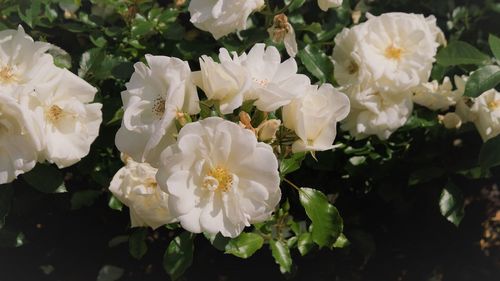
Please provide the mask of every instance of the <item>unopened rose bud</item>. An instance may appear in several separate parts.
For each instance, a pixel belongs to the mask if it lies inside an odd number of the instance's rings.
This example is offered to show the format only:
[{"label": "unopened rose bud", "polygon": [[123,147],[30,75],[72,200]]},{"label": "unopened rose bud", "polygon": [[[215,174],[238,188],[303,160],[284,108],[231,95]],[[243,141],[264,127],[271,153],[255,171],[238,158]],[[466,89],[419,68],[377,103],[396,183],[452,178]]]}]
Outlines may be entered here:
[{"label": "unopened rose bud", "polygon": [[446,129],[459,129],[462,124],[462,120],[459,115],[453,112],[449,112],[444,115],[439,115],[438,118],[441,124],[442,123]]},{"label": "unopened rose bud", "polygon": [[273,25],[267,30],[273,42],[278,43],[284,43],[287,52],[291,57],[295,57],[298,51],[297,43],[295,37],[295,33],[293,28],[289,22],[287,16],[284,14],[279,14],[274,17]]},{"label": "unopened rose bud", "polygon": [[258,140],[261,141],[271,141],[275,139],[277,131],[278,131],[281,124],[281,120],[277,119],[270,119],[272,120],[267,120],[263,122],[258,126],[257,131]]},{"label": "unopened rose bud", "polygon": [[174,0],[174,4],[176,8],[179,8],[185,4],[186,0]]},{"label": "unopened rose bud", "polygon": [[253,127],[251,123],[251,119],[250,115],[246,112],[244,111],[239,112],[240,124],[243,128],[248,129],[255,133],[257,131]]},{"label": "unopened rose bud", "polygon": [[188,123],[192,122],[192,121],[189,115],[182,112],[177,112],[176,115],[176,119],[179,123],[181,127],[185,126]]}]

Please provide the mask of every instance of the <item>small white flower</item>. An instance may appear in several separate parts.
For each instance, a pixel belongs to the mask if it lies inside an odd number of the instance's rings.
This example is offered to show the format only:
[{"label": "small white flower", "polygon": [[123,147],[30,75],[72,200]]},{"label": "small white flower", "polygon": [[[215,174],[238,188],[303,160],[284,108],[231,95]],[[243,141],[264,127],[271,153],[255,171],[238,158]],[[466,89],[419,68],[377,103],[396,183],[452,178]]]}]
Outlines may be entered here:
[{"label": "small white flower", "polygon": [[197,114],[200,110],[196,88],[192,81],[190,68],[187,62],[172,57],[146,55],[147,65],[141,62],[134,64],[135,71],[126,86],[128,90],[122,91],[122,99],[124,106],[124,114],[121,127],[117,133],[115,143],[119,150],[130,156],[136,161],[151,163],[154,167],[158,160],[160,152],[169,145],[175,142],[174,134],[176,133],[175,120],[177,112],[186,112],[190,114]]},{"label": "small white flower", "polygon": [[460,91],[453,91],[453,87],[449,78],[450,77],[445,77],[442,84],[440,84],[435,80],[431,82],[427,82],[420,85],[412,89],[413,95],[413,102],[428,108],[432,110],[447,110],[451,106],[455,105],[461,97]]},{"label": "small white flower", "polygon": [[168,194],[162,191],[158,186],[155,178],[157,170],[148,164],[135,162],[131,159],[126,159],[126,165],[119,170],[114,176],[110,184],[109,190],[113,193],[113,195],[130,209],[130,215],[132,227],[148,226],[154,229],[166,224],[174,222],[175,218],[170,214],[168,202]]},{"label": "small white flower", "polygon": [[262,111],[273,111],[287,104],[304,93],[310,85],[310,81],[308,77],[301,74],[297,74],[297,65],[294,59],[290,58],[282,63],[279,51],[274,46],[265,47],[265,44],[257,44],[249,51],[248,55],[244,54],[239,58],[241,64],[245,69],[252,83],[251,87],[244,95],[244,99],[249,100],[256,99],[255,106]]},{"label": "small white flower", "polygon": [[191,16],[191,22],[199,29],[210,32],[213,36],[216,39],[236,31],[247,29],[247,20],[250,14],[255,11],[261,9],[264,5],[264,0],[191,0],[188,9]]},{"label": "small white flower", "polygon": [[41,144],[35,136],[33,125],[28,110],[17,103],[15,99],[7,95],[0,91],[0,184],[8,183],[12,181],[19,175],[30,170],[35,166],[38,156],[38,152],[41,148]]},{"label": "small white flower", "polygon": [[405,95],[402,99],[398,100],[392,99],[372,88],[368,88],[364,89],[359,86],[352,86],[346,92],[351,102],[351,112],[342,124],[341,128],[350,132],[351,135],[358,139],[366,138],[371,135],[376,135],[379,139],[384,140],[388,139],[392,133],[405,124],[411,114],[413,107],[410,95]]},{"label": "small white flower", "polygon": [[288,17],[284,14],[279,14],[274,17],[273,25],[267,30],[273,42],[279,44],[283,42],[288,55],[293,58],[297,55],[298,51],[298,45],[297,45],[295,32],[292,25],[288,21]]},{"label": "small white flower", "polygon": [[17,30],[5,30],[0,32],[0,89],[4,94],[11,93],[15,87],[29,83],[37,83],[39,79],[46,79],[46,75],[50,75],[51,71],[50,69],[53,65],[53,58],[45,52],[50,48],[50,44],[42,42],[36,42],[29,36],[25,32],[20,24]]},{"label": "small white flower", "polygon": [[58,69],[56,77],[41,84],[35,85],[33,90],[22,94],[20,98],[22,104],[26,105],[34,114],[33,122],[36,124],[37,136],[43,139],[43,147],[40,158],[56,164],[60,168],[72,165],[88,154],[92,143],[98,135],[100,125],[102,121],[101,103],[91,103],[97,90],[92,86],[82,79],[65,69]]},{"label": "small white flower", "polygon": [[329,84],[323,84],[320,88],[311,85],[304,97],[293,101],[290,104],[283,107],[283,118],[284,126],[294,131],[300,139],[295,142],[292,146],[293,152],[308,151],[322,151],[332,149],[337,130],[336,129],[337,123],[345,118],[349,112],[350,108],[349,100],[346,95],[340,92]]},{"label": "small white flower", "polygon": [[344,28],[335,38],[335,45],[332,56],[335,67],[334,68],[334,75],[336,80],[340,85],[345,86],[371,80],[371,75],[368,73],[367,68],[362,65],[363,62],[360,56],[360,48],[361,44],[358,39],[363,38],[366,31],[363,27],[363,25],[358,25],[351,28]]},{"label": "small white flower", "polygon": [[211,57],[203,56],[200,59],[200,66],[201,70],[193,73],[194,80],[197,86],[203,90],[209,100],[215,100],[219,102],[220,111],[224,114],[229,114],[242,105],[244,98],[244,93],[251,87],[251,81],[248,76],[247,72],[241,64],[235,53],[232,58],[226,49],[221,47],[219,57],[220,63],[215,62]]},{"label": "small white flower", "polygon": [[474,99],[474,103],[471,108],[471,112],[477,117],[473,121],[483,140],[486,141],[500,134],[500,93],[494,89],[490,89],[482,94],[478,97]]},{"label": "small white flower", "polygon": [[183,228],[194,233],[206,232],[212,234],[220,233],[227,237],[236,237],[241,233],[245,226],[268,219],[280,200],[281,194],[279,186],[280,180],[278,170],[278,162],[270,146],[264,143],[258,142],[253,133],[249,130],[244,129],[233,123],[217,117],[211,117],[200,121],[188,124],[180,130],[177,143],[167,148],[161,155],[161,162],[156,178],[160,187],[169,194],[169,207],[172,215],[178,218]]},{"label": "small white flower", "polygon": [[343,0],[318,0],[318,4],[321,10],[326,11],[330,8],[334,8],[338,7],[342,5]]}]

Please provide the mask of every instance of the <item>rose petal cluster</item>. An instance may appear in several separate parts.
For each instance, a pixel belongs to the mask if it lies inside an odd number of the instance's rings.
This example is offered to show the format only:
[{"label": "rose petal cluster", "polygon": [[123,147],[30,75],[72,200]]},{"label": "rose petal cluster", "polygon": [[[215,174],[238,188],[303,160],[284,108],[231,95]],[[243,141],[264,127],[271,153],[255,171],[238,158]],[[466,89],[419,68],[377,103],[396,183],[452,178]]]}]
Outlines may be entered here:
[{"label": "rose petal cluster", "polygon": [[411,98],[413,89],[428,81],[438,46],[445,43],[443,34],[436,24],[434,16],[425,17],[419,14],[397,13],[387,13],[379,16],[367,15],[368,20],[351,28],[346,28],[336,36],[333,57],[335,66],[334,74],[337,81],[347,92],[353,108],[343,125],[344,129],[349,130],[351,134],[359,138],[375,135],[382,139],[387,139],[394,131],[405,123],[412,111],[412,105]]},{"label": "rose petal cluster", "polygon": [[264,5],[264,0],[191,0],[188,9],[190,13],[191,17],[190,21],[199,29],[210,32],[216,40],[217,39],[234,32],[243,30],[247,28],[247,21],[250,14],[255,11],[261,9]]},{"label": "rose petal cluster", "polygon": [[23,31],[20,25],[17,30],[6,30],[0,32],[0,173],[0,184],[11,182],[19,175],[32,169],[37,162],[45,162],[54,163],[60,168],[72,165],[88,154],[92,143],[98,135],[100,125],[102,121],[101,104],[92,102],[96,93],[97,89],[66,69],[62,69],[55,66],[52,56],[46,52],[53,46],[47,43],[35,41]]},{"label": "rose petal cluster", "polygon": [[318,6],[319,6],[321,10],[326,11],[331,8],[336,8],[342,5],[343,0],[318,0]]}]

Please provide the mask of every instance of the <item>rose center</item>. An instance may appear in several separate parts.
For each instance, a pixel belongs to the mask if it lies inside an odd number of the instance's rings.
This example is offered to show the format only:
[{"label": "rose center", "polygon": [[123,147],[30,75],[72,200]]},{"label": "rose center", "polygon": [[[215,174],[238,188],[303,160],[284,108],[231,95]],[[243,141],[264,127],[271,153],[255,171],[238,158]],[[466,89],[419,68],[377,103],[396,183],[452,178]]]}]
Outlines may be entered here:
[{"label": "rose center", "polygon": [[153,101],[153,105],[152,109],[153,113],[157,118],[161,119],[163,116],[165,112],[165,104],[166,102],[164,98],[159,96]]},{"label": "rose center", "polygon": [[46,112],[46,117],[53,123],[57,122],[63,116],[64,112],[62,108],[61,108],[57,105],[52,105]]},{"label": "rose center", "polygon": [[211,191],[219,190],[223,192],[229,191],[232,185],[233,181],[233,176],[228,169],[220,167],[215,168],[210,170],[206,175],[203,181],[203,186]]},{"label": "rose center", "polygon": [[350,63],[347,68],[348,73],[352,75],[353,74],[357,72],[358,72],[359,68],[358,64],[352,60],[351,59]]},{"label": "rose center", "polygon": [[404,49],[396,47],[393,45],[391,45],[385,49],[385,53],[384,54],[386,58],[396,60],[400,60]]},{"label": "rose center", "polygon": [[269,80],[265,79],[261,79],[253,78],[253,81],[262,87],[267,87],[268,83],[269,85]]},{"label": "rose center", "polygon": [[0,83],[5,84],[7,84],[20,81],[14,70],[10,65],[7,65],[0,68]]},{"label": "rose center", "polygon": [[488,104],[488,108],[491,108],[489,109],[494,110],[500,107],[500,100],[492,100],[494,101],[490,101]]}]

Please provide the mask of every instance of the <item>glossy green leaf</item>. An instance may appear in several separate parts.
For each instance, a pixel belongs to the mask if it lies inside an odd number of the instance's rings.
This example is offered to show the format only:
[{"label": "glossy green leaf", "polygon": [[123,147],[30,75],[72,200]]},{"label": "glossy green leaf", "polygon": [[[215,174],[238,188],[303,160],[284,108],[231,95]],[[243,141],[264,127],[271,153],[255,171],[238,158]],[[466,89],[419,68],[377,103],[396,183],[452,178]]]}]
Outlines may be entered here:
[{"label": "glossy green leaf", "polygon": [[146,253],[148,249],[147,246],[146,242],[146,238],[148,233],[148,229],[146,228],[133,228],[131,236],[130,234],[129,243],[129,252],[131,256],[137,259],[141,259]]},{"label": "glossy green leaf", "polygon": [[248,233],[242,232],[238,237],[231,239],[225,248],[225,253],[234,255],[241,258],[245,259],[251,256],[258,250],[263,246],[264,240],[260,235],[253,233]]},{"label": "glossy green leaf", "polygon": [[280,163],[280,169],[279,167],[281,177],[283,178],[284,176],[297,170],[300,168],[302,162],[305,158],[305,153],[301,152],[293,154],[290,158],[283,159]]},{"label": "glossy green leaf", "polygon": [[63,176],[61,172],[58,168],[53,165],[43,164],[37,164],[34,169],[27,173],[23,174],[22,178],[31,186],[39,191],[46,193],[52,193],[56,191],[60,186],[64,184],[63,180]]},{"label": "glossy green leaf", "polygon": [[333,77],[333,64],[328,56],[320,49],[311,45],[307,45],[305,48],[299,51],[298,55],[300,59],[308,71],[318,79],[322,83],[331,81]]},{"label": "glossy green leaf", "polygon": [[337,240],[333,245],[334,248],[344,248],[351,244],[350,243],[349,241],[343,233],[342,233]]},{"label": "glossy green leaf", "polygon": [[321,247],[326,246],[330,246],[335,242],[342,232],[343,226],[343,222],[337,209],[329,203],[327,198],[323,193],[318,190],[310,188],[301,188],[299,193],[300,201],[305,210],[307,215],[312,220],[312,240]]},{"label": "glossy green leaf", "polygon": [[490,139],[486,142],[483,145],[480,151],[479,158],[479,162],[481,166],[484,170],[500,165],[500,135]]},{"label": "glossy green leaf", "polygon": [[486,91],[495,87],[500,83],[500,67],[496,65],[489,65],[480,68],[472,73],[466,83],[465,89],[464,96],[472,97],[476,97],[480,95]]},{"label": "glossy green leaf", "polygon": [[465,65],[478,65],[483,64],[489,60],[489,56],[483,53],[473,46],[468,43],[461,41],[452,41],[444,48],[439,51],[436,57],[437,63],[444,66]]},{"label": "glossy green leaf", "polygon": [[496,59],[500,61],[500,38],[492,34],[490,34],[488,40],[490,48],[492,52]]},{"label": "glossy green leaf", "polygon": [[440,196],[439,205],[441,213],[447,220],[451,222],[458,227],[464,215],[464,200],[463,195],[460,189],[456,185],[449,181],[442,191]]},{"label": "glossy green leaf", "polygon": [[174,280],[176,280],[183,275],[183,273],[192,265],[194,247],[193,240],[193,235],[187,232],[183,232],[183,233],[173,239],[170,243],[164,256],[163,262],[163,266],[165,270],[170,276]]},{"label": "glossy green leaf", "polygon": [[308,233],[303,233],[298,236],[297,247],[301,255],[303,256],[309,253],[310,251],[314,246],[314,240],[313,242],[312,237],[311,233],[310,233],[306,232]]},{"label": "glossy green leaf", "polygon": [[291,270],[292,264],[292,260],[290,252],[290,250],[285,242],[277,240],[270,240],[269,243],[272,252],[272,256],[273,256],[276,262],[280,267],[280,271],[283,273],[290,272]]}]

